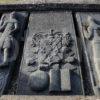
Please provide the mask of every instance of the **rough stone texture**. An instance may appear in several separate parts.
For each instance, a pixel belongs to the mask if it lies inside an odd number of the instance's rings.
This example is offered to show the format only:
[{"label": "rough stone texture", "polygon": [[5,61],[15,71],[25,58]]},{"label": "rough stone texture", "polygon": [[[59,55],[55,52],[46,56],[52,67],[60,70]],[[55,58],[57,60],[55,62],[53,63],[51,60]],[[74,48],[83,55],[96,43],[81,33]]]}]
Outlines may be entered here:
[{"label": "rough stone texture", "polygon": [[[71,92],[67,94],[83,94],[82,82],[80,68],[77,46],[77,43],[74,29],[72,17],[71,13],[65,12],[43,12],[41,13],[31,13],[29,20],[29,29],[26,36],[26,41],[25,43],[23,57],[20,71],[17,94],[47,94],[49,93],[49,89],[41,91],[36,92],[30,90],[30,86],[28,85],[29,79],[30,74],[37,72],[39,70],[41,70],[48,73],[49,74],[52,70],[52,75],[49,75],[51,81],[50,85],[51,85],[56,88],[56,85],[58,88],[58,81],[60,82],[59,84],[61,84],[61,75],[59,76],[56,75],[56,71],[58,75],[58,70],[67,68],[71,71],[71,76],[70,74],[71,80],[72,81],[67,84],[71,83]],[[62,77],[66,79],[64,80],[70,81],[70,78],[66,78],[66,76],[64,76]],[[69,90],[66,86],[66,92],[69,92]],[[61,70],[60,71],[59,73],[61,74]],[[51,82],[55,82],[54,84]],[[59,91],[62,92],[62,90]]]},{"label": "rough stone texture", "polygon": [[49,75],[43,71],[38,70],[38,71],[35,72],[30,75],[30,77],[29,82],[30,80],[29,85],[33,91],[40,91],[48,87],[49,83]]},{"label": "rough stone texture", "polygon": [[[14,41],[15,38],[14,37],[15,33],[16,35],[18,31],[18,20],[16,18],[16,13],[14,12],[12,13],[11,13],[8,15],[2,15],[1,19],[0,28],[0,49],[4,52],[0,52],[1,56],[0,54],[0,67],[2,67],[4,65],[8,65],[9,62],[11,62],[11,57],[14,57],[14,53],[15,53],[14,51],[18,51],[19,51],[18,48],[14,48],[16,44],[15,45],[16,41],[15,43],[16,40]],[[12,59],[12,61],[16,60],[17,54],[17,52],[16,52],[16,55],[15,59]]]},{"label": "rough stone texture", "polygon": [[[99,34],[100,30],[99,32],[100,22],[99,24],[100,20],[99,21],[100,14],[98,13],[77,13],[76,16],[77,16],[77,20],[80,33],[81,33],[80,36],[81,36],[84,49],[83,49],[85,53],[84,58],[85,56],[85,63],[87,63],[86,68],[87,66],[87,73],[88,73],[90,77],[91,78],[87,80],[89,81],[90,80],[92,84],[93,88],[93,89],[95,93],[96,94],[100,95],[100,65],[99,67],[100,63],[100,57],[99,52],[100,54],[99,50],[100,52],[100,41],[99,43],[100,39]],[[88,35],[85,34],[90,34]]]},{"label": "rough stone texture", "polygon": [[2,95],[0,99],[3,100],[63,100],[61,99],[66,100],[100,100],[100,97],[92,96],[26,96],[28,95],[23,96],[19,95],[20,96],[8,95],[3,95],[3,97]]},{"label": "rough stone texture", "polygon": [[51,69],[50,72],[50,82],[49,91],[52,92],[60,92],[61,89],[60,84],[60,70],[58,69]]},{"label": "rough stone texture", "polygon": [[84,97],[86,96],[19,96],[21,95],[17,96],[9,95],[10,96],[5,95],[0,98],[2,100],[63,100],[61,99],[66,100],[100,100],[100,97],[90,96]]},{"label": "rough stone texture", "polygon": [[61,90],[64,91],[71,91],[71,82],[70,79],[71,81],[70,76],[71,74],[69,69],[65,68],[67,69],[61,69]]},{"label": "rough stone texture", "polygon": [[86,4],[100,4],[100,1],[98,0],[8,0],[10,1],[6,0],[1,0],[3,1],[0,1],[1,4],[17,4],[15,3],[20,4],[30,4],[28,3],[33,4],[39,4],[46,3],[44,4],[49,3],[72,3],[76,4],[74,3],[83,4],[81,3]]},{"label": "rough stone texture", "polygon": [[26,3],[38,4],[39,3],[75,3],[73,4],[77,3],[82,4],[82,3],[87,4],[93,4],[91,3],[96,4],[100,3],[100,1],[98,0],[33,0],[27,1],[25,0]]}]

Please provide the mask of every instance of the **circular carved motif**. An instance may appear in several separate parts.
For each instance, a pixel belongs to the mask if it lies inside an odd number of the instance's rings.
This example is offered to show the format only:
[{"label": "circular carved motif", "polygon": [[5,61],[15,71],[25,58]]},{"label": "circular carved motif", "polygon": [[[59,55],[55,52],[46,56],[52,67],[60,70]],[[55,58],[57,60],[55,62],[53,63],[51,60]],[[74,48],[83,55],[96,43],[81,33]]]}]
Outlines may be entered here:
[{"label": "circular carved motif", "polygon": [[49,75],[45,72],[40,70],[36,70],[38,71],[34,72],[30,75],[29,82],[29,86],[30,86],[32,90],[36,91],[40,91],[46,89],[48,87],[49,83]]}]

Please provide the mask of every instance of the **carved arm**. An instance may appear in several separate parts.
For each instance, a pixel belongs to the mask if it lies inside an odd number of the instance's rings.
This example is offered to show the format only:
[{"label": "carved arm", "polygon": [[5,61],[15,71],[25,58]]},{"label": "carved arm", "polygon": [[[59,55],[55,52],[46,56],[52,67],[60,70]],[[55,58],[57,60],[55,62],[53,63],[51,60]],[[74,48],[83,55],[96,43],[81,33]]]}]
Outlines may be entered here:
[{"label": "carved arm", "polygon": [[6,25],[6,22],[4,22],[5,15],[4,14],[1,18],[0,23],[0,31],[3,31]]},{"label": "carved arm", "polygon": [[16,21],[14,24],[14,29],[12,31],[13,33],[17,31],[18,29],[18,23]]}]

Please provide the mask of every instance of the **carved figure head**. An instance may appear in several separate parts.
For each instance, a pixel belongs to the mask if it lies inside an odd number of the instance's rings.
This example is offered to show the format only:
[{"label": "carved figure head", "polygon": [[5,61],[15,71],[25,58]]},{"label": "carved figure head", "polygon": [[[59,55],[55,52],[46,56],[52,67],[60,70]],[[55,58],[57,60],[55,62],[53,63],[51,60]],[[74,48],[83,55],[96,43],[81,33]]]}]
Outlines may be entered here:
[{"label": "carved figure head", "polygon": [[13,12],[10,14],[10,18],[15,18],[15,14],[17,13]]}]

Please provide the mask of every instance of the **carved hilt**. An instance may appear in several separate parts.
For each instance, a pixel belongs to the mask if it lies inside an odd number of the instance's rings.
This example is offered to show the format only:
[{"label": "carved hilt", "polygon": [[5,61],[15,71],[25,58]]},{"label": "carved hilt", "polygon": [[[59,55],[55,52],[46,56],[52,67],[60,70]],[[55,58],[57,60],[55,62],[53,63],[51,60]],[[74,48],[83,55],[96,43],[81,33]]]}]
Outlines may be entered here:
[{"label": "carved hilt", "polygon": [[84,25],[83,29],[84,33],[84,37],[87,39],[90,39],[92,37],[93,33],[93,24],[94,26],[93,18],[90,16],[88,16],[86,24],[85,22],[84,24],[83,27]]},{"label": "carved hilt", "polygon": [[89,39],[93,38],[95,33],[94,34],[94,30],[95,30],[99,29],[100,25],[100,22],[96,20],[90,16],[88,16],[87,21],[87,22],[83,24],[84,28],[83,26],[84,36],[85,38],[91,40]]}]

